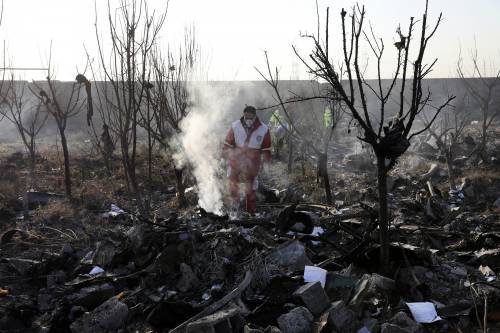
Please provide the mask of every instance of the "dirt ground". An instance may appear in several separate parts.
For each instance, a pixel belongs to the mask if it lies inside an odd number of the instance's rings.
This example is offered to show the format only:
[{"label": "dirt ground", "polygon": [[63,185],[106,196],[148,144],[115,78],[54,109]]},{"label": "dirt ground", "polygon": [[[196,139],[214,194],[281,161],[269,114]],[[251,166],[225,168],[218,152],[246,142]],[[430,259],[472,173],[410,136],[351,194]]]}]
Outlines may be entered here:
[{"label": "dirt ground", "polygon": [[[62,155],[50,147],[40,148],[34,180],[30,178],[27,157],[13,146],[0,145],[0,332],[364,332],[469,332],[500,332],[500,275],[500,190],[499,146],[493,140],[489,163],[457,162],[456,169],[459,187],[451,192],[445,165],[439,156],[415,149],[404,156],[391,173],[388,181],[391,222],[390,272],[382,272],[378,263],[377,195],[374,166],[365,152],[352,154],[341,144],[331,146],[329,172],[335,203],[327,206],[323,187],[317,183],[314,158],[307,155],[295,158],[292,174],[287,174],[287,160],[276,161],[262,178],[258,196],[258,213],[255,217],[242,215],[235,218],[211,213],[197,207],[196,187],[188,174],[185,206],[178,208],[171,160],[155,155],[152,182],[140,184],[151,206],[149,217],[138,213],[136,198],[128,192],[118,160],[113,161],[113,171],[109,172],[102,161],[81,149],[72,155],[73,198],[64,197]],[[430,306],[442,319],[428,323],[417,320],[407,303],[419,303]],[[324,274],[323,284],[305,274],[311,267],[320,268],[318,275]],[[140,155],[139,179],[146,179],[146,156]]]}]

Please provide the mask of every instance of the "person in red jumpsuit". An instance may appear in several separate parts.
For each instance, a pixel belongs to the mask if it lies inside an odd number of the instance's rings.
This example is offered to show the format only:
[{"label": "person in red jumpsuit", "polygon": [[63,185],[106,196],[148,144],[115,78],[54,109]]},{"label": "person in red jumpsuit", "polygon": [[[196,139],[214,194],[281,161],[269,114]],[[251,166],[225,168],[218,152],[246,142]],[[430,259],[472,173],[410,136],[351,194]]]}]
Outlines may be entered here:
[{"label": "person in red jumpsuit", "polygon": [[246,106],[243,112],[243,116],[238,120],[233,122],[227,134],[224,146],[224,152],[228,162],[227,176],[229,181],[229,189],[232,208],[238,208],[240,201],[239,189],[240,177],[245,181],[246,211],[252,215],[255,215],[256,201],[256,197],[255,192],[258,186],[257,178],[261,165],[262,157],[266,163],[271,161],[271,137],[268,127],[260,121],[256,114],[256,109],[252,106]]}]

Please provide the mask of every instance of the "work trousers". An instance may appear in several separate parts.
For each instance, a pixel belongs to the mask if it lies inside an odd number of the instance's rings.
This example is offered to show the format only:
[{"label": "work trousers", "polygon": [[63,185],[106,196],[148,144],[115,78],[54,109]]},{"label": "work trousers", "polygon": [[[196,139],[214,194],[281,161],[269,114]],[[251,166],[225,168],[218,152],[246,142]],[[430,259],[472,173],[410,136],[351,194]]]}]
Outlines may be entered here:
[{"label": "work trousers", "polygon": [[255,214],[256,204],[256,191],[258,187],[257,175],[259,173],[260,163],[230,163],[227,174],[229,183],[229,191],[233,205],[239,208],[240,200],[240,191],[239,187],[240,183],[240,178],[244,179],[245,187],[245,203],[246,211],[251,214]]}]

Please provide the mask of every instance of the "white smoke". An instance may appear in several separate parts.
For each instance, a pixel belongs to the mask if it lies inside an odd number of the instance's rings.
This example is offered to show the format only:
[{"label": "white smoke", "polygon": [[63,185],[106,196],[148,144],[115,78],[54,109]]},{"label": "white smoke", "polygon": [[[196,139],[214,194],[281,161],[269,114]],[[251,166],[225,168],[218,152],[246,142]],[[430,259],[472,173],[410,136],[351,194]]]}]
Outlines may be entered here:
[{"label": "white smoke", "polygon": [[215,87],[211,86],[207,83],[197,83],[190,86],[193,106],[186,118],[181,123],[182,134],[177,138],[179,150],[174,156],[178,166],[189,164],[193,169],[193,173],[196,179],[198,189],[199,205],[207,211],[219,214],[222,213],[225,182],[224,168],[221,164],[221,150],[228,127],[234,117],[230,115],[232,100],[237,94],[236,88],[226,85]]}]

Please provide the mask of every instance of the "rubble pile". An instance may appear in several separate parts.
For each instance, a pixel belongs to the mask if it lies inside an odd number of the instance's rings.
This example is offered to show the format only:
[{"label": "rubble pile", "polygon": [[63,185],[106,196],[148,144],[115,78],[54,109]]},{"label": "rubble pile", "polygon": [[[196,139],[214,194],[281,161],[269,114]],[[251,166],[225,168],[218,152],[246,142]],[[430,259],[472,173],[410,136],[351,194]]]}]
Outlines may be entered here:
[{"label": "rubble pile", "polygon": [[[388,182],[391,223],[390,267],[387,272],[380,269],[376,189],[368,176],[345,171],[334,176],[335,206],[309,202],[308,194],[296,185],[285,189],[261,188],[260,214],[254,217],[232,219],[192,207],[183,210],[165,209],[149,219],[115,205],[106,211],[91,211],[51,193],[30,193],[25,196],[37,206],[52,207],[51,214],[39,214],[37,209],[23,215],[23,205],[9,206],[7,201],[2,201],[2,229],[0,243],[0,332],[273,332],[296,333],[305,332],[471,332],[483,330],[486,322],[492,333],[500,319],[500,286],[497,274],[500,268],[499,177],[466,177],[456,189],[449,191],[442,168],[429,164],[418,172],[408,173],[403,165],[396,167]],[[359,167],[366,171],[366,157]]]}]

